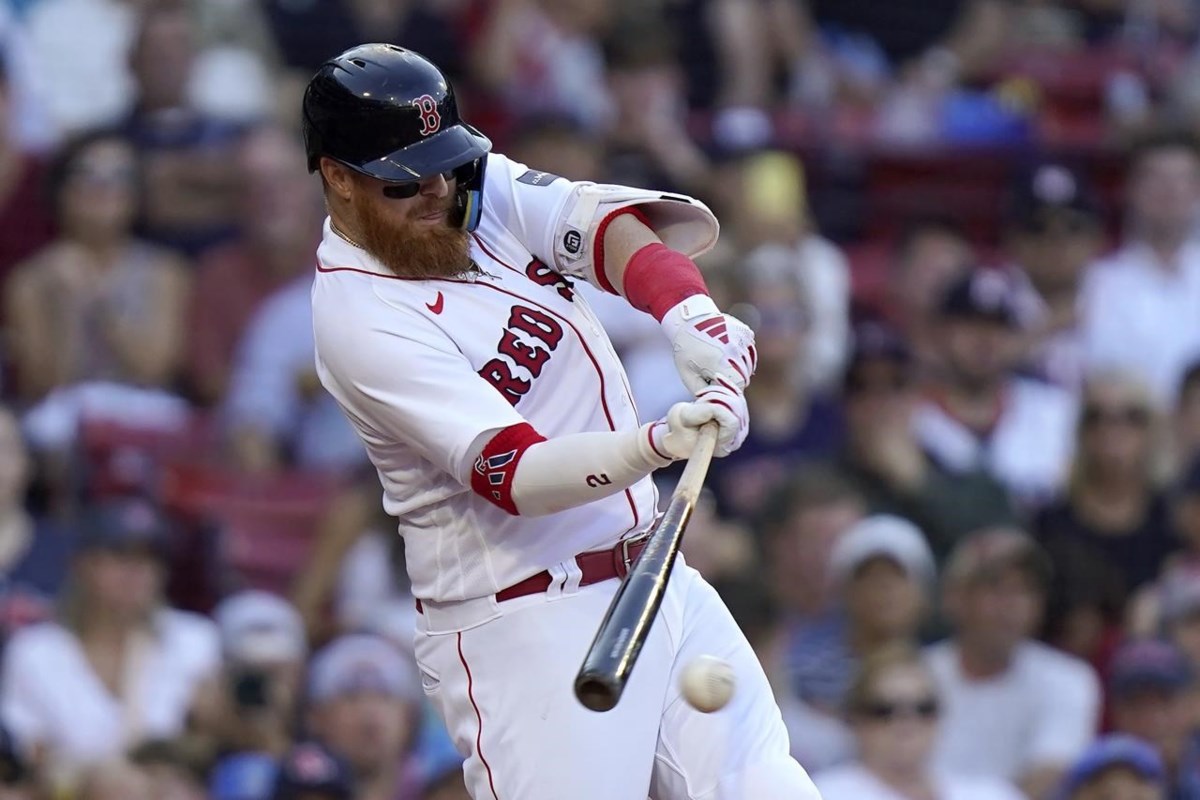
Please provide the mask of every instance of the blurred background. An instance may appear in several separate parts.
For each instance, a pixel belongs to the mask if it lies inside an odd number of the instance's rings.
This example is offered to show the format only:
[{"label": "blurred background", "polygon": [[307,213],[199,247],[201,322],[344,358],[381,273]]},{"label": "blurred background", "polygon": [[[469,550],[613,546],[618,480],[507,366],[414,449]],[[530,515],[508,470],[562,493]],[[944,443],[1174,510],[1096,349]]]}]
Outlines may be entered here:
[{"label": "blurred background", "polygon": [[[684,556],[718,587],[769,672],[796,755],[830,800],[1200,799],[1200,64],[1200,2],[1166,0],[5,0],[0,11],[0,800],[314,800],[463,800],[458,754],[426,704],[411,653],[412,613],[400,539],[380,508],[380,485],[354,435],[314,376],[309,291],[323,207],[298,137],[300,92],[321,61],[363,40],[416,48],[452,75],[464,114],[512,158],[561,176],[691,193],[718,212],[724,236],[700,264],[718,303],[756,328],[761,366],[748,392],[753,428],[742,450],[714,465]],[[647,421],[685,397],[657,323],[593,291]]]}]

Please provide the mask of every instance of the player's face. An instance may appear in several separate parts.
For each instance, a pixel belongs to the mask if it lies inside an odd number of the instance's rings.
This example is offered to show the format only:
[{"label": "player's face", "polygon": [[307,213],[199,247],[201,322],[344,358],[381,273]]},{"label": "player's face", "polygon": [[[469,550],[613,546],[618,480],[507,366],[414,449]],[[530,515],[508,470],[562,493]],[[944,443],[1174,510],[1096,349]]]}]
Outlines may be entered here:
[{"label": "player's face", "polygon": [[449,179],[440,175],[421,181],[417,194],[411,197],[386,196],[389,184],[357,173],[350,201],[361,243],[368,252],[398,275],[413,278],[434,278],[451,276],[465,271],[470,263],[468,234],[456,225],[454,208],[457,182],[452,174]]}]

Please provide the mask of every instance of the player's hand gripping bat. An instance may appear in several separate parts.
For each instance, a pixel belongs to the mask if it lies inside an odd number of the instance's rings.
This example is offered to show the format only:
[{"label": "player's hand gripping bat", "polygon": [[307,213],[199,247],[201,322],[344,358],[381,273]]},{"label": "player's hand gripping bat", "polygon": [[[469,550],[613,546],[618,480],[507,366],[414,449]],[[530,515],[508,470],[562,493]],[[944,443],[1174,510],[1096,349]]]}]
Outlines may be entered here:
[{"label": "player's hand gripping bat", "polygon": [[694,450],[689,458],[664,514],[639,558],[627,574],[613,599],[575,680],[574,689],[577,697],[584,706],[594,711],[608,711],[617,704],[660,607],[684,531],[694,508],[712,457],[718,430],[717,424],[709,422],[700,429]]}]

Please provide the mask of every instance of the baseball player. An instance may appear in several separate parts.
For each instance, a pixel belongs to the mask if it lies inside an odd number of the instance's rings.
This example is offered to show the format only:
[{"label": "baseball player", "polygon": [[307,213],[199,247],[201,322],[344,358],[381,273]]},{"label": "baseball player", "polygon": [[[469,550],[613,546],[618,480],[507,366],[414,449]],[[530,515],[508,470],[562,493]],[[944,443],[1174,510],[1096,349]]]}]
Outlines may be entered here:
[{"label": "baseball player", "polygon": [[[453,91],[438,68],[418,54],[385,43],[354,47],[323,65],[306,88],[302,116],[310,169],[322,177],[328,209],[312,295],[318,374],[358,431],[382,480],[385,510],[398,518],[418,610],[415,649],[426,692],[465,759],[465,777],[474,800],[783,799],[819,797],[805,772],[788,754],[788,738],[760,664],[715,592],[683,562],[674,571],[659,615],[619,705],[605,714],[588,711],[573,697],[572,679],[628,566],[639,554],[657,513],[652,471],[690,455],[700,425],[716,421],[718,457],[738,448],[748,428],[743,390],[754,369],[753,335],[745,325],[717,310],[691,258],[713,246],[719,229],[710,209],[690,197],[568,180],[521,165],[492,152],[489,139],[459,118]],[[600,324],[573,286],[585,280],[657,318],[674,348],[677,366],[696,400],[674,406],[664,419],[640,426],[622,367]],[[733,701],[719,713],[704,716],[678,695],[678,672],[700,653],[731,662],[739,680]]]}]

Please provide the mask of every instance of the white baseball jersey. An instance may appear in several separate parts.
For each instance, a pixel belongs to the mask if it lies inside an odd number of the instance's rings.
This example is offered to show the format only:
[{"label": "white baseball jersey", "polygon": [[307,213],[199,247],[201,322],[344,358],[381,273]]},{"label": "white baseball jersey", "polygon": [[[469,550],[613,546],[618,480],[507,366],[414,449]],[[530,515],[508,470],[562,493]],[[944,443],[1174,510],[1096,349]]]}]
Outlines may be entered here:
[{"label": "white baseball jersey", "polygon": [[582,432],[634,430],[640,425],[624,371],[600,323],[569,282],[552,269],[555,230],[573,183],[491,154],[487,163],[481,223],[471,237],[471,255],[480,272],[467,277],[430,280],[403,279],[336,232],[326,219],[312,296],[317,369],[323,385],[341,405],[363,441],[383,483],[385,510],[399,519],[414,595],[427,600],[448,601],[487,596],[584,551],[598,549],[651,527],[658,499],[649,476],[622,492],[580,507],[541,517],[516,517],[471,488],[477,456],[496,431],[526,422],[547,439]]}]

